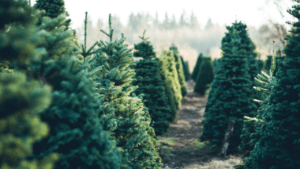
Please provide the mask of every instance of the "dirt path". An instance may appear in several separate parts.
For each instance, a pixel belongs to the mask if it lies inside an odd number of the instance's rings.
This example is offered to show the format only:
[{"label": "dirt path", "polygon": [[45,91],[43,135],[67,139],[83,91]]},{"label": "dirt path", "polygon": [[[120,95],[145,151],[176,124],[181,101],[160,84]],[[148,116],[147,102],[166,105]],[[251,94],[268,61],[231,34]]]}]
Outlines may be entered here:
[{"label": "dirt path", "polygon": [[165,134],[161,136],[158,136],[158,145],[160,148],[160,154],[163,160],[163,168],[182,169],[215,169],[232,168],[232,166],[239,163],[240,159],[239,157],[231,156],[224,159],[220,159],[214,156],[210,152],[210,147],[206,145],[206,142],[199,142],[199,138],[202,132],[203,127],[201,123],[203,119],[203,116],[207,100],[207,96],[203,97],[193,92],[194,82],[190,80],[186,83],[188,92],[184,99],[183,98],[182,104],[178,112],[177,121],[170,125],[169,131]]}]

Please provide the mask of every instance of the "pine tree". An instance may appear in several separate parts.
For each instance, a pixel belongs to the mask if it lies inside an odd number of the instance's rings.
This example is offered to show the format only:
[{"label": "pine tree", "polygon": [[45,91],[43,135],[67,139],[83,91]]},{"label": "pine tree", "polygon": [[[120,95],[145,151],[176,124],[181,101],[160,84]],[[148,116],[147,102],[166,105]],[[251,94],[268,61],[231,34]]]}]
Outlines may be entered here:
[{"label": "pine tree", "polygon": [[221,61],[212,86],[215,88],[212,96],[209,96],[210,101],[209,109],[205,111],[205,119],[203,122],[204,127],[203,129],[203,133],[200,138],[201,142],[207,140],[214,146],[213,151],[216,152],[220,147],[223,140],[229,119],[234,120],[236,123],[234,129],[233,135],[231,139],[228,151],[229,153],[235,151],[240,143],[240,138],[243,122],[243,116],[252,116],[255,106],[252,100],[250,87],[251,85],[248,63],[246,55],[248,53],[243,49],[245,44],[241,43],[240,33],[234,27],[226,27],[229,31],[224,38],[228,38],[232,39],[228,42],[222,40],[222,44],[223,56]]},{"label": "pine tree", "polygon": [[175,57],[176,68],[178,76],[179,81],[181,88],[182,97],[183,97],[187,94],[187,90],[185,80],[184,72],[181,60],[179,54],[177,47],[174,44],[169,48],[172,52],[173,50],[174,59]]},{"label": "pine tree", "polygon": [[90,60],[91,68],[96,69],[101,69],[96,80],[100,84],[99,88],[101,88],[100,93],[104,95],[103,108],[105,116],[114,113],[116,120],[116,124],[109,127],[117,141],[117,146],[123,148],[123,155],[121,168],[146,168],[144,169],[160,168],[161,164],[161,159],[155,146],[156,146],[155,134],[154,129],[150,126],[151,120],[148,110],[143,103],[141,98],[136,97],[133,93],[139,87],[131,85],[135,74],[134,70],[130,66],[133,61],[132,49],[128,49],[128,45],[124,44],[125,39],[123,35],[121,39],[112,41],[113,35],[113,30],[111,27],[111,14],[109,17],[109,33],[102,30],[101,31],[109,37],[110,41],[105,43],[101,40],[98,45],[101,50]]},{"label": "pine tree", "polygon": [[260,59],[258,60],[257,60],[259,73],[260,72],[263,70],[264,70],[264,61]]},{"label": "pine tree", "polygon": [[[276,78],[276,82],[273,86],[268,101],[269,106],[264,110],[262,118],[266,122],[260,133],[261,137],[251,153],[250,156],[245,162],[244,169],[256,168],[258,169],[271,168],[280,168],[291,169],[300,168],[300,163],[299,152],[300,148],[299,143],[299,130],[300,132],[299,123],[299,88],[299,74],[300,70],[299,57],[299,48],[296,47],[300,44],[299,36],[300,30],[299,26],[300,22],[298,21],[292,24],[292,29],[286,39],[288,43],[283,51],[286,55],[285,59],[281,67],[279,67]],[[293,10],[288,10],[288,12],[299,20],[299,5],[295,5]]]},{"label": "pine tree", "polygon": [[194,86],[194,91],[202,95],[204,95],[206,90],[209,89],[210,85],[213,80],[214,76],[214,70],[213,65],[211,59],[211,57],[203,57],[202,60],[201,64],[198,71],[199,71],[198,76],[196,80],[195,87]]},{"label": "pine tree", "polygon": [[[4,0],[0,2],[0,39],[1,43],[0,48],[0,62],[5,64],[6,70],[0,72],[0,134],[0,168],[6,169],[29,168],[51,169],[59,157],[58,154],[52,153],[42,159],[30,158],[32,154],[32,144],[49,135],[49,128],[47,124],[41,121],[39,116],[41,112],[49,106],[51,102],[51,87],[47,85],[42,85],[37,79],[33,79],[26,76],[26,67],[33,61],[41,58],[40,46],[44,43],[39,29],[35,26],[35,22],[38,16],[36,11],[31,8],[26,1],[18,1]],[[14,67],[14,70],[7,71],[9,67]]]},{"label": "pine tree", "polygon": [[267,60],[265,62],[265,66],[264,67],[266,72],[267,72],[268,74],[271,67],[272,61],[272,57],[270,54],[268,57],[267,55]]},{"label": "pine tree", "polygon": [[102,102],[101,95],[97,94],[99,89],[94,81],[96,69],[88,74],[87,70],[89,65],[82,60],[83,56],[79,57],[81,51],[74,41],[75,37],[71,30],[65,30],[65,26],[66,16],[63,14],[53,19],[46,17],[40,19],[42,27],[46,31],[44,32],[46,43],[45,44],[47,53],[43,55],[43,58],[32,64],[30,69],[33,76],[39,78],[45,84],[50,84],[53,89],[52,97],[53,101],[49,108],[42,112],[41,119],[49,124],[50,128],[50,132],[49,136],[34,144],[34,158],[42,158],[53,152],[57,152],[61,157],[54,168],[82,168],[86,169],[99,168],[120,168],[121,156],[120,149],[116,147],[116,142],[107,131],[103,130],[102,124],[104,120],[100,118],[103,113],[101,108]]},{"label": "pine tree", "polygon": [[183,67],[185,79],[185,81],[188,81],[189,80],[191,75],[190,74],[188,61],[184,61],[182,56],[179,58],[181,58],[181,62]]},{"label": "pine tree", "polygon": [[137,85],[139,86],[135,91],[136,95],[144,94],[143,101],[145,105],[149,110],[149,113],[151,117],[151,125],[155,130],[156,135],[160,135],[166,133],[169,127],[169,123],[171,120],[171,110],[167,100],[168,100],[165,89],[163,80],[162,79],[160,73],[159,65],[159,61],[156,57],[156,53],[153,51],[153,47],[150,42],[145,39],[143,34],[143,37],[139,37],[143,40],[139,44],[135,44],[134,47],[135,50],[134,55],[136,57],[140,57],[144,58],[138,61],[134,67],[136,73],[135,78],[133,85]]},{"label": "pine tree", "polygon": [[[44,10],[47,12],[43,15],[46,16],[47,16],[51,18],[55,18],[62,14],[66,14],[66,16],[70,16],[69,15],[67,11],[66,13],[65,4],[64,0],[37,0],[35,5],[33,6],[36,8],[40,10]],[[68,29],[70,25],[71,21],[71,19],[69,19],[65,21],[65,22],[66,29]]]},{"label": "pine tree", "polygon": [[201,53],[200,53],[197,60],[196,64],[192,73],[192,78],[195,82],[198,76],[198,71],[201,64],[202,58],[203,58],[203,54]]},{"label": "pine tree", "polygon": [[162,51],[162,55],[159,57],[161,74],[163,81],[164,79],[164,84],[172,114],[172,118],[171,122],[175,121],[177,117],[177,110],[178,110],[181,103],[182,97],[180,85],[178,78],[178,75],[176,69],[174,57],[172,52],[170,51]]}]

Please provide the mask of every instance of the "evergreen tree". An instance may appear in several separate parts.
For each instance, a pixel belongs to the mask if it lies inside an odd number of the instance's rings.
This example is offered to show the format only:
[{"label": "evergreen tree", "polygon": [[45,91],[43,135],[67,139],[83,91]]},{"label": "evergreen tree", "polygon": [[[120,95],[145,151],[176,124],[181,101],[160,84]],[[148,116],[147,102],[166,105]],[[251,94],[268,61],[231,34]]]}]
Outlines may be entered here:
[{"label": "evergreen tree", "polygon": [[[292,24],[292,29],[286,39],[288,43],[283,51],[286,55],[283,63],[277,72],[276,79],[276,83],[272,85],[272,90],[268,99],[268,106],[263,113],[262,118],[265,122],[265,124],[262,128],[260,140],[258,142],[251,153],[249,158],[245,160],[244,169],[257,168],[257,169],[272,168],[280,168],[291,169],[300,168],[300,163],[299,152],[300,148],[299,143],[299,130],[300,132],[299,117],[299,79],[300,66],[299,59],[299,48],[297,47],[300,43],[299,37],[300,29],[300,22],[298,21]],[[288,10],[288,12],[299,20],[299,5],[295,5],[293,10]]]},{"label": "evergreen tree", "polygon": [[230,42],[223,41],[221,49],[224,51],[223,56],[214,80],[212,87],[216,86],[213,96],[209,96],[211,104],[208,110],[205,111],[205,119],[203,122],[204,127],[203,129],[203,133],[200,138],[201,142],[207,140],[214,146],[213,151],[216,152],[220,147],[226,131],[229,119],[233,120],[236,122],[228,150],[229,153],[235,151],[240,143],[240,137],[243,124],[243,116],[252,116],[255,106],[252,100],[250,87],[251,85],[248,63],[246,55],[247,53],[244,48],[240,34],[234,27],[227,27],[229,31],[224,38],[230,38]]},{"label": "evergreen tree", "polygon": [[136,57],[140,57],[144,58],[138,61],[134,67],[136,73],[135,78],[136,79],[133,85],[137,85],[140,87],[135,90],[136,95],[144,94],[143,101],[145,105],[149,110],[150,115],[152,120],[151,121],[151,125],[155,130],[156,135],[160,135],[166,133],[169,127],[169,123],[171,120],[171,110],[168,104],[167,100],[168,100],[165,89],[163,80],[162,79],[160,73],[159,65],[159,61],[154,51],[153,52],[153,47],[150,42],[145,39],[143,34],[142,40],[139,44],[133,45],[135,50],[134,55]]},{"label": "evergreen tree", "polygon": [[272,56],[270,54],[268,57],[267,55],[267,60],[265,62],[265,66],[264,67],[266,72],[269,74],[269,70],[271,69],[272,60]]},{"label": "evergreen tree", "polygon": [[199,68],[200,67],[203,56],[203,55],[204,54],[200,53],[197,60],[196,64],[192,73],[192,78],[195,82],[197,80]]},{"label": "evergreen tree", "polygon": [[[0,168],[5,169],[16,169],[22,168],[27,169],[32,168],[51,169],[59,157],[58,154],[52,153],[42,159],[30,158],[32,154],[32,144],[49,135],[49,128],[47,124],[41,121],[39,116],[41,112],[49,106],[51,102],[51,87],[47,85],[42,85],[37,79],[33,79],[26,76],[26,66],[35,60],[39,60],[41,56],[42,45],[44,41],[41,34],[42,31],[35,26],[35,22],[39,14],[29,6],[27,1],[18,1],[4,0],[0,2],[0,39],[1,43],[0,48],[0,62],[5,64],[5,70],[0,72],[0,134]],[[9,70],[8,67],[14,67],[14,70]]]},{"label": "evergreen tree", "polygon": [[197,77],[194,89],[194,91],[202,95],[204,95],[206,90],[210,87],[211,82],[213,81],[214,75],[214,70],[213,65],[211,59],[211,57],[203,57],[202,60],[201,64],[199,68],[199,70],[198,77]]},{"label": "evergreen tree", "polygon": [[259,72],[261,72],[264,68],[264,61],[259,59],[258,61],[257,59],[258,67]]},{"label": "evergreen tree", "polygon": [[161,164],[161,159],[155,146],[156,146],[155,134],[154,129],[150,126],[151,120],[148,110],[144,105],[141,98],[136,97],[132,93],[139,87],[131,85],[135,74],[134,70],[130,66],[133,61],[132,49],[128,49],[128,45],[124,44],[125,39],[124,36],[119,40],[112,41],[113,35],[113,30],[111,27],[111,14],[109,20],[109,33],[102,30],[101,31],[109,37],[110,41],[105,43],[101,40],[98,45],[101,50],[93,57],[89,57],[89,61],[92,69],[98,69],[101,71],[96,75],[99,76],[95,80],[99,83],[100,93],[104,95],[103,107],[104,115],[109,116],[112,112],[116,119],[116,123],[108,126],[110,130],[113,134],[117,141],[117,146],[123,149],[123,155],[121,168],[146,168],[144,169],[160,168]]},{"label": "evergreen tree", "polygon": [[189,68],[188,61],[184,61],[182,56],[180,56],[183,69],[184,73],[185,81],[189,80],[190,76]]},{"label": "evergreen tree", "polygon": [[176,120],[177,116],[177,110],[178,110],[181,103],[182,97],[180,85],[178,78],[178,75],[176,69],[175,60],[172,52],[170,51],[163,51],[161,56],[159,57],[160,65],[160,70],[162,78],[164,82],[164,84],[172,114],[172,118],[170,122],[174,122]]},{"label": "evergreen tree", "polygon": [[181,60],[179,54],[177,47],[173,44],[170,48],[171,51],[173,51],[174,59],[175,57],[176,68],[178,76],[179,81],[181,88],[182,97],[183,97],[187,94],[187,90],[185,80],[184,72]]},{"label": "evergreen tree", "polygon": [[102,100],[97,88],[97,84],[93,81],[96,71],[89,73],[87,72],[88,64],[79,60],[80,50],[74,42],[75,37],[70,30],[65,31],[65,26],[66,16],[63,14],[53,19],[47,17],[40,19],[42,27],[45,31],[43,36],[47,43],[45,43],[47,53],[43,55],[43,58],[31,65],[30,70],[33,76],[38,78],[45,84],[50,84],[53,89],[52,97],[53,101],[49,108],[41,113],[41,119],[49,124],[50,128],[50,132],[49,136],[34,144],[34,157],[39,159],[44,157],[53,152],[57,152],[61,157],[54,168],[82,168],[86,169],[99,168],[119,168],[121,160],[120,150],[116,146],[116,141],[112,138],[108,131],[103,130],[102,124],[103,119],[100,118],[102,111]]},{"label": "evergreen tree", "polygon": [[[47,12],[43,15],[46,16],[47,16],[51,18],[55,18],[62,14],[66,14],[66,16],[69,16],[68,12],[66,12],[64,0],[37,0],[35,5],[33,6],[36,8],[40,10],[44,10]],[[67,29],[68,29],[70,25],[71,21],[71,19],[69,19],[65,21],[66,30]]]},{"label": "evergreen tree", "polygon": [[220,59],[219,57],[218,59],[214,59],[213,61],[214,73],[216,73],[219,65]]}]

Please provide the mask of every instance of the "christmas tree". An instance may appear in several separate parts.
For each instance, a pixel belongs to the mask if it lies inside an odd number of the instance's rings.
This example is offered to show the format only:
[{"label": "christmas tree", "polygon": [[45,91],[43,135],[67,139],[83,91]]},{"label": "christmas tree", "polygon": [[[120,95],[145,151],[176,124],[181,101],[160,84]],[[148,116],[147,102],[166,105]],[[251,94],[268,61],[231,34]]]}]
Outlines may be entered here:
[{"label": "christmas tree", "polygon": [[187,88],[186,88],[184,72],[181,59],[181,55],[180,57],[179,54],[177,47],[173,44],[170,48],[171,51],[173,51],[173,53],[175,60],[177,72],[179,81],[181,88],[182,97],[184,97],[187,93]]},{"label": "christmas tree", "polygon": [[229,42],[222,40],[222,44],[223,56],[216,73],[212,87],[215,87],[212,96],[209,96],[210,101],[209,109],[205,111],[205,119],[203,122],[204,127],[203,129],[203,133],[200,138],[201,142],[207,140],[213,145],[213,151],[216,152],[220,147],[225,134],[229,119],[230,119],[236,122],[234,129],[233,135],[230,142],[228,150],[229,153],[236,150],[241,141],[240,136],[243,124],[243,116],[252,116],[255,106],[252,100],[250,87],[251,85],[250,76],[248,72],[249,70],[247,58],[247,52],[243,50],[244,46],[241,42],[240,32],[236,30],[234,26],[227,28],[229,31],[224,38],[231,38]]},{"label": "christmas tree", "polygon": [[[298,99],[300,91],[299,90],[299,74],[300,70],[299,55],[298,56],[299,51],[298,46],[300,42],[299,37],[300,28],[299,27],[299,21],[292,24],[292,29],[286,39],[288,43],[282,52],[286,54],[283,64],[279,68],[276,75],[276,83],[271,86],[272,88],[268,101],[269,106],[265,108],[262,118],[265,124],[261,129],[261,136],[250,155],[251,156],[244,161],[244,169],[253,168],[259,169],[272,168],[280,168],[291,169],[300,168],[300,159],[298,153],[300,149],[299,142],[299,133],[300,129],[299,120],[299,103]],[[293,6],[294,10],[288,10],[288,12],[299,20],[299,5],[297,6]]]},{"label": "christmas tree", "polygon": [[172,52],[170,51],[162,51],[162,54],[160,58],[159,56],[160,66],[160,72],[162,77],[169,102],[172,114],[172,118],[170,122],[174,122],[176,120],[177,114],[177,110],[178,110],[180,105],[181,105],[182,96],[181,91],[181,87],[178,79],[178,75],[176,69],[174,57]]},{"label": "christmas tree", "polygon": [[192,78],[195,82],[198,76],[199,67],[200,67],[203,56],[203,55],[204,54],[200,53],[197,59],[197,60],[196,64],[192,73]]},{"label": "christmas tree", "polygon": [[194,86],[194,91],[202,95],[204,95],[206,90],[209,89],[210,85],[213,80],[214,76],[214,70],[213,65],[211,59],[211,57],[203,57],[202,60],[201,64],[198,71],[199,71],[198,76],[196,80],[195,87]]},{"label": "christmas tree", "polygon": [[183,67],[185,79],[185,81],[188,81],[189,80],[191,75],[190,74],[188,61],[184,61],[182,56],[179,58],[181,58],[181,62]]},{"label": "christmas tree", "polygon": [[[113,30],[111,27],[111,14],[109,20],[109,33],[102,30],[101,31],[109,37],[110,41],[105,43],[101,40],[98,45],[101,50],[93,57],[88,59],[91,64],[92,70],[99,69],[98,77],[95,80],[99,83],[100,93],[104,95],[103,108],[105,117],[113,113],[116,119],[115,125],[112,124],[109,128],[113,134],[117,141],[117,146],[123,149],[123,155],[121,168],[145,168],[149,169],[156,168],[160,168],[161,164],[161,159],[156,148],[155,132],[153,128],[150,126],[151,120],[148,110],[143,103],[141,98],[134,96],[134,92],[138,87],[131,84],[135,75],[134,69],[130,67],[133,61],[132,49],[128,49],[128,45],[124,44],[125,38],[122,33],[122,39],[113,41]],[[149,52],[149,48],[147,48],[146,54]]]},{"label": "christmas tree", "polygon": [[5,64],[5,68],[0,73],[0,110],[1,114],[0,119],[0,168],[6,169],[29,168],[52,169],[59,156],[55,153],[50,153],[42,159],[31,158],[33,149],[31,145],[45,137],[49,134],[49,129],[48,125],[40,120],[40,113],[50,105],[52,100],[51,96],[52,88],[48,85],[42,85],[38,79],[29,78],[26,74],[26,67],[32,62],[41,59],[42,55],[40,51],[44,49],[41,45],[45,42],[41,34],[42,30],[34,25],[40,14],[29,6],[27,1],[18,1],[4,0],[0,2],[0,16],[1,20],[0,27],[0,62]]},{"label": "christmas tree", "polygon": [[264,67],[266,72],[269,74],[269,71],[271,67],[272,61],[272,55],[268,55],[270,56],[267,56],[267,60],[265,62],[265,66]]},{"label": "christmas tree", "polygon": [[[47,16],[51,18],[55,18],[62,14],[66,14],[66,16],[69,16],[68,12],[66,12],[64,0],[37,0],[34,6],[36,8],[40,10],[44,10],[47,12],[43,15],[46,16]],[[71,21],[71,19],[69,19],[65,21],[65,22],[66,29],[68,29],[70,25]]]},{"label": "christmas tree", "polygon": [[149,110],[150,115],[152,120],[151,121],[151,125],[155,130],[156,135],[160,135],[166,133],[169,127],[169,123],[171,120],[171,110],[168,104],[168,100],[165,89],[163,80],[162,79],[160,73],[159,65],[159,61],[154,51],[153,52],[153,47],[150,42],[146,40],[143,34],[142,40],[139,44],[133,45],[135,50],[134,55],[136,57],[140,57],[144,58],[138,61],[134,67],[136,73],[135,78],[133,85],[138,85],[139,87],[133,92],[138,95],[143,94],[143,101],[145,105]]},{"label": "christmas tree", "polygon": [[42,59],[31,64],[30,71],[33,76],[39,78],[43,84],[48,84],[52,86],[53,90],[52,97],[53,101],[49,108],[41,113],[41,119],[49,124],[50,130],[49,136],[34,144],[34,158],[42,158],[53,152],[57,152],[61,157],[54,167],[57,168],[113,168],[120,168],[121,156],[120,149],[116,147],[116,142],[111,136],[109,132],[104,130],[102,126],[103,119],[100,118],[103,113],[102,108],[102,96],[98,94],[97,84],[93,81],[96,71],[88,73],[88,64],[78,59],[81,51],[74,42],[74,36],[71,30],[65,30],[65,26],[66,16],[63,14],[53,19],[46,17],[40,19],[41,23],[41,27],[45,30],[44,33],[45,45],[47,53],[44,54]]}]

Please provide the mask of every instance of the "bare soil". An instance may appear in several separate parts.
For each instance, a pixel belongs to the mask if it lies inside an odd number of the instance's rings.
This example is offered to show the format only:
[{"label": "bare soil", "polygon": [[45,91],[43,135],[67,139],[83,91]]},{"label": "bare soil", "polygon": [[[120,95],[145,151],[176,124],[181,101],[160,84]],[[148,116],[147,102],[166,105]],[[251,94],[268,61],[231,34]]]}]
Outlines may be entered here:
[{"label": "bare soil", "polygon": [[203,127],[202,125],[203,117],[207,100],[207,96],[201,96],[193,91],[194,87],[194,82],[191,80],[186,83],[188,92],[184,99],[182,100],[182,104],[178,113],[176,122],[170,125],[168,132],[161,136],[158,136],[158,143],[159,151],[163,161],[163,168],[182,169],[203,169],[232,168],[232,166],[238,164],[240,161],[240,155],[234,156],[230,156],[223,158],[219,158],[215,155],[210,152],[210,148],[207,144],[207,142],[200,142],[199,138],[202,132]]}]

